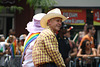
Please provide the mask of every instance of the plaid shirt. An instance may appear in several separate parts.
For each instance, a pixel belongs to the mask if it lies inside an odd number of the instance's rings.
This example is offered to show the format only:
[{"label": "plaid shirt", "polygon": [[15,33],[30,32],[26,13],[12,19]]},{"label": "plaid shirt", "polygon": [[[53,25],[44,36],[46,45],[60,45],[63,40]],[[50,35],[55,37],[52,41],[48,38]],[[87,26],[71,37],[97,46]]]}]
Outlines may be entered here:
[{"label": "plaid shirt", "polygon": [[46,30],[43,30],[37,38],[35,43],[33,47],[32,56],[35,67],[36,66],[46,63],[53,62],[59,67],[65,67],[65,65],[62,57],[59,51],[58,47],[58,43],[56,37],[53,32],[49,29],[44,29]]}]

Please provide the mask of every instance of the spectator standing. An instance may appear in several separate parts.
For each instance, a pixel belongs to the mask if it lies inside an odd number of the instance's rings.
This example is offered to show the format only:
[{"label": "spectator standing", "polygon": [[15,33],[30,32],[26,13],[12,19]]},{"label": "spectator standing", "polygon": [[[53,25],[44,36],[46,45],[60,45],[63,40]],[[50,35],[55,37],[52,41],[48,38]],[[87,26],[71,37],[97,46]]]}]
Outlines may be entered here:
[{"label": "spectator standing", "polygon": [[78,34],[78,41],[76,42],[76,46],[79,47],[79,45],[82,39],[87,33],[87,25],[88,27],[87,22],[84,26],[84,28],[82,32],[81,30]]},{"label": "spectator standing", "polygon": [[[70,49],[69,55],[68,55],[68,59],[66,59],[66,62],[67,62],[67,60],[71,60],[74,61],[75,58],[76,58],[77,55],[77,48],[75,42],[73,40],[71,40],[71,34],[70,34],[71,29],[73,29],[73,26],[70,27],[70,28],[67,29],[67,32],[64,35],[66,37],[66,39],[68,39],[68,43],[69,43],[71,49]],[[72,27],[72,28],[71,27]],[[71,28],[71,29],[70,29]]]},{"label": "spectator standing", "polygon": [[21,56],[24,50],[24,43],[26,36],[26,34],[22,34],[21,36],[20,34],[19,41],[20,46],[18,48],[21,52]]},{"label": "spectator standing", "polygon": [[94,38],[93,37],[96,31],[94,26],[92,25],[88,25],[87,30],[88,34],[87,32],[87,36],[86,34],[82,39],[80,43],[80,44],[79,48],[81,46],[83,41],[85,40],[89,40],[91,44],[91,48],[94,48],[95,47],[94,42]]},{"label": "spectator standing", "polygon": [[8,54],[8,50],[6,50],[7,43],[5,43],[5,37],[2,35],[0,35],[0,67],[4,67],[6,65],[5,56],[3,55]]},{"label": "spectator standing", "polygon": [[97,56],[100,57],[100,45],[99,43],[97,50]]},{"label": "spectator standing", "polygon": [[16,36],[15,35],[15,30],[14,29],[10,29],[9,31],[9,35],[5,40],[6,43],[7,41],[8,40],[10,35]]},{"label": "spectator standing", "polygon": [[91,64],[93,60],[91,60],[93,56],[94,58],[96,56],[96,52],[95,48],[91,48],[91,42],[88,40],[84,40],[82,43],[82,44],[77,55],[78,57],[82,57],[83,59],[83,65],[86,65],[87,63],[87,67],[91,67]]},{"label": "spectator standing", "polygon": [[57,37],[56,35],[59,47],[59,50],[61,54],[66,65],[66,67],[68,67],[68,64],[70,62],[65,60],[69,57],[69,53],[71,49],[71,48],[69,44],[69,43],[68,39],[63,35],[65,34],[67,29],[66,30],[67,26],[64,24],[62,24],[62,26],[58,32]]}]

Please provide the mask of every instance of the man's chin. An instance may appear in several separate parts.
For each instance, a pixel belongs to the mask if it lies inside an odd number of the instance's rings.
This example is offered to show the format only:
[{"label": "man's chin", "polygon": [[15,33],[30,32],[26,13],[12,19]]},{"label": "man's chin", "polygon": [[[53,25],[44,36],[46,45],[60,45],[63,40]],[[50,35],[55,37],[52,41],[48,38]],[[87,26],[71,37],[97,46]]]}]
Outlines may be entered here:
[{"label": "man's chin", "polygon": [[57,29],[57,31],[61,30],[59,29],[61,28]]}]

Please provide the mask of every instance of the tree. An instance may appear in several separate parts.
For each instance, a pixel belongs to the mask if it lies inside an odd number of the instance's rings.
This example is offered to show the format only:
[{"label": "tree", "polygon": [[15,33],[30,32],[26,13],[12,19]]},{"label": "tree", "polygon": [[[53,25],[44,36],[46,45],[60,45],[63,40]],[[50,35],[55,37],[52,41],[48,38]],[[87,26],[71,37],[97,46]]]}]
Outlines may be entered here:
[{"label": "tree", "polygon": [[[33,8],[34,10],[38,8],[39,7],[45,10],[45,11],[49,10],[47,9],[51,7],[56,4],[58,3],[54,0],[27,0],[26,3],[27,4],[29,4],[30,8]],[[9,7],[9,6],[0,5],[0,11],[3,9],[9,8],[11,11],[17,11],[15,10],[21,11],[24,9],[20,6],[13,5]],[[12,2],[13,3],[17,0],[0,0],[1,5],[3,3],[7,3],[5,2],[10,3]],[[19,3],[21,0],[18,0]]]},{"label": "tree", "polygon": [[56,4],[58,3],[54,0],[27,0],[27,3],[31,6],[29,7],[33,7],[33,9],[38,9],[36,8],[40,7],[46,11],[49,10],[47,9],[55,5]]},{"label": "tree", "polygon": [[[7,10],[5,9],[10,9],[11,12],[13,12],[17,10],[20,12],[24,9],[20,6],[16,6],[15,4],[16,0],[0,0],[0,13],[3,9]],[[20,0],[17,1],[20,2]]]}]

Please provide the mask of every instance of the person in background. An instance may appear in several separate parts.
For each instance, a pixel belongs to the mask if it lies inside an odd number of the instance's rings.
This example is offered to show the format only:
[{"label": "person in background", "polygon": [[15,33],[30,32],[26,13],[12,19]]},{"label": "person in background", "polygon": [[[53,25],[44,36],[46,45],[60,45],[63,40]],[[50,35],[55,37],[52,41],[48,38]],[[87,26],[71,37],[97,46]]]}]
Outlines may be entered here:
[{"label": "person in background", "polygon": [[22,54],[21,45],[22,47],[20,40],[18,38],[16,49],[16,55],[22,55]]},{"label": "person in background", "polygon": [[100,57],[100,43],[97,48],[97,56]]},{"label": "person in background", "polygon": [[15,38],[16,40],[15,36],[11,35],[10,34],[8,40],[7,38],[7,43],[11,44],[11,42],[12,44]]},{"label": "person in background", "polygon": [[[91,59],[91,58],[96,56],[96,49],[95,48],[91,48],[91,42],[88,40],[84,40],[82,43],[82,44],[77,55],[77,57],[82,57],[83,58],[83,62],[84,64],[82,65],[86,65],[87,63],[87,67],[91,67],[92,60]],[[90,57],[90,58],[89,59],[89,57]]]},{"label": "person in background", "polygon": [[18,42],[19,47],[18,48],[21,52],[21,56],[23,54],[24,48],[24,43],[26,36],[26,34],[22,34],[21,36],[20,34],[19,40],[19,44]]},{"label": "person in background", "polygon": [[67,31],[66,32],[67,28],[67,24],[66,26],[63,22],[62,25],[62,26],[58,32],[58,34],[56,35],[59,47],[59,50],[61,54],[66,65],[66,67],[68,67],[68,65],[69,61],[66,62],[66,60],[68,57],[69,53],[71,49],[70,44],[69,46],[69,41],[68,40],[64,35]]},{"label": "person in background", "polygon": [[91,44],[91,48],[94,48],[95,47],[94,42],[94,38],[93,37],[96,31],[94,26],[92,25],[88,25],[87,28],[87,32],[88,32],[82,39],[80,43],[79,49],[80,47],[81,46],[83,41],[85,40],[89,40]]},{"label": "person in background", "polygon": [[[73,27],[72,25],[69,29],[68,27],[67,30],[65,34],[64,35],[66,38],[67,40],[68,38],[68,42],[70,46],[70,51],[68,55],[68,58],[66,59],[66,63],[68,63],[68,61],[72,60],[73,62],[77,55],[77,48],[75,43],[72,39],[71,41],[71,36],[70,31],[74,28]],[[71,27],[72,27],[72,28],[71,28]]]},{"label": "person in background", "polygon": [[7,41],[8,40],[10,35],[15,36],[15,30],[14,29],[10,29],[9,31],[9,35],[5,40],[6,43]]},{"label": "person in background", "polygon": [[8,52],[6,49],[6,45],[7,45],[9,44],[5,43],[5,37],[2,35],[0,35],[0,56],[2,56]]},{"label": "person in background", "polygon": [[10,29],[9,31],[9,35],[5,40],[6,43],[10,45],[7,47],[8,51],[8,54],[11,55],[11,48],[10,48],[12,43],[13,43],[15,39],[17,42],[17,39],[15,35],[15,30],[14,29]]},{"label": "person in background", "polygon": [[4,42],[5,40],[5,38],[3,34],[0,34],[0,42]]},{"label": "person in background", "polygon": [[17,40],[15,36],[13,35],[9,35],[8,39],[7,40],[7,44],[9,44],[8,48],[7,46],[8,52],[8,54],[11,55],[11,45],[13,44],[14,40]]},{"label": "person in background", "polygon": [[20,35],[19,39],[19,43],[21,46],[19,48],[21,51],[22,54],[24,50],[24,43],[26,36],[26,34],[21,34],[23,35]]},{"label": "person in background", "polygon": [[66,67],[63,60],[61,53],[59,52],[57,39],[56,38],[55,33],[60,30],[60,29],[62,25],[62,21],[65,21],[67,18],[61,14],[61,12],[59,8],[56,8],[51,10],[44,16],[43,17],[40,22],[41,26],[44,28],[45,28],[40,34],[37,38],[33,47],[32,56],[34,65],[36,66],[34,67]]},{"label": "person in background", "polygon": [[0,67],[2,66],[3,67],[5,66],[5,59],[4,55],[7,54],[8,54],[8,50],[5,48],[9,45],[6,43],[5,44],[5,39],[4,35],[0,35]]},{"label": "person in background", "polygon": [[78,41],[76,42],[76,46],[79,47],[79,45],[82,39],[87,33],[87,25],[88,27],[87,23],[85,23],[83,31],[80,31],[78,34]]},{"label": "person in background", "polygon": [[[41,25],[40,25],[40,20],[41,20],[41,18],[46,15],[45,13],[39,13],[33,16],[32,22],[30,22],[27,24],[27,28],[26,28],[29,33],[27,36],[25,40],[24,45],[26,47],[24,49],[25,52],[24,52],[23,58],[24,57],[23,64],[22,64],[22,67],[34,67],[33,60],[32,60],[32,49],[33,49],[33,46],[37,37],[44,28],[41,27]],[[31,41],[30,43],[28,43],[29,41]],[[26,45],[27,42],[28,44]],[[31,36],[32,36],[32,37]],[[31,38],[30,37],[31,37]],[[31,39],[32,38],[32,39]],[[29,39],[30,39],[30,40]]]},{"label": "person in background", "polygon": [[[97,57],[98,57],[100,57],[100,43],[97,48]],[[99,60],[99,67],[100,67],[100,59],[98,58]]]}]

